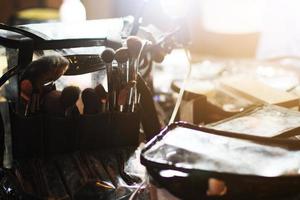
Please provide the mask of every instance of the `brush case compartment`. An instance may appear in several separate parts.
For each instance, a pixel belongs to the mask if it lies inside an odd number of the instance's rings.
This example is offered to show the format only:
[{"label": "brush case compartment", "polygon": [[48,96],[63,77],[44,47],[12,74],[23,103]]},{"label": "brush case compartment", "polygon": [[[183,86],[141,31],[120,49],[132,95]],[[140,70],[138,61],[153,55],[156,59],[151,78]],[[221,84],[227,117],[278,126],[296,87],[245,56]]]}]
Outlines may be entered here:
[{"label": "brush case compartment", "polygon": [[92,115],[81,115],[77,117],[60,117],[42,114],[26,117],[16,113],[12,113],[12,142],[13,154],[15,158],[21,157],[52,156],[52,155],[70,153],[79,150],[85,151],[96,150],[102,150],[108,148],[127,146],[137,146],[139,141],[139,135],[140,121],[138,112],[129,113],[115,112],[109,112]]}]

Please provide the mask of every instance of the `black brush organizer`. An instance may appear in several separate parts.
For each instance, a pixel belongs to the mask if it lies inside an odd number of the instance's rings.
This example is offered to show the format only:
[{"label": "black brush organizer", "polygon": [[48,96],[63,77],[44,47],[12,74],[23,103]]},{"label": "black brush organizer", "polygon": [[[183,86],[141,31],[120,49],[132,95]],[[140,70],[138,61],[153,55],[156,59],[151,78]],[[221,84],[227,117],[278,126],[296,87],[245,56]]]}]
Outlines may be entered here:
[{"label": "black brush organizer", "polygon": [[[141,123],[147,140],[149,140],[157,134],[161,128],[153,100],[151,90],[139,74],[137,80],[137,89],[141,96],[139,111],[132,113],[111,112],[94,115],[82,115],[76,118],[72,118],[56,117],[42,114],[26,117],[17,113],[10,111],[11,120],[13,156],[15,159],[20,158],[40,157],[77,151],[78,150],[94,150],[106,148],[111,148],[138,144],[140,121]],[[62,53],[70,62],[69,67],[64,75],[78,75],[95,72],[96,71],[105,70],[105,64],[99,57],[99,52],[95,53],[92,47],[107,47],[115,49],[122,47],[122,41],[110,40],[110,31],[103,37],[97,37],[89,31],[84,33],[80,31],[71,37],[59,28],[61,24],[46,24],[54,33],[49,34],[41,32],[30,25],[26,25],[15,27],[0,24],[0,30],[4,30],[0,37],[0,46],[3,46],[7,55],[8,68],[6,73],[0,77],[0,87],[9,79],[9,84],[4,85],[8,102],[12,102],[18,105],[20,102],[20,97],[18,81],[20,81],[20,76],[35,55],[41,56],[47,51]],[[4,130],[0,135],[0,143],[4,144]],[[122,30],[127,30],[131,23],[124,23]],[[79,26],[77,30],[85,30],[85,23]],[[52,35],[60,35],[62,38],[57,39]],[[103,22],[99,22],[99,26],[94,27],[101,27]],[[18,110],[18,106],[15,106],[13,110]],[[74,51],[80,46],[80,51]],[[127,33],[123,32],[125,38]],[[82,50],[86,51],[82,55]]]},{"label": "black brush organizer", "polygon": [[41,132],[43,133],[44,153],[47,157],[49,155],[69,153],[75,150],[76,150],[77,132],[77,119],[59,117],[48,115],[44,114],[46,115],[43,115],[43,124]]},{"label": "black brush organizer", "polygon": [[12,113],[11,118],[12,140],[12,144],[13,156],[18,157],[39,157],[43,155],[43,138],[42,127],[43,117],[42,115],[27,117],[22,116],[15,113]]},{"label": "black brush organizer", "polygon": [[85,151],[102,150],[108,148],[127,146],[137,146],[139,142],[140,117],[138,112],[129,113],[113,112],[109,112],[92,115],[81,115],[73,118],[52,116],[45,114],[41,114],[33,116],[25,117],[19,114],[12,113],[12,146],[14,158],[46,157],[50,157],[54,155],[70,153],[80,150],[81,151]]},{"label": "black brush organizer", "polygon": [[138,142],[139,138],[139,134],[140,124],[136,122],[140,122],[140,117],[138,112],[134,112],[132,113],[113,113],[111,119],[111,124],[113,124],[111,134],[108,138],[108,143],[111,143],[113,147],[131,146],[135,146]]},{"label": "black brush organizer", "polygon": [[110,118],[110,113],[98,113],[100,114],[92,115],[84,115],[80,116],[79,121],[79,138],[78,145],[81,150],[95,150],[109,147],[109,144],[107,143],[108,139],[108,135],[110,128],[109,120]]}]

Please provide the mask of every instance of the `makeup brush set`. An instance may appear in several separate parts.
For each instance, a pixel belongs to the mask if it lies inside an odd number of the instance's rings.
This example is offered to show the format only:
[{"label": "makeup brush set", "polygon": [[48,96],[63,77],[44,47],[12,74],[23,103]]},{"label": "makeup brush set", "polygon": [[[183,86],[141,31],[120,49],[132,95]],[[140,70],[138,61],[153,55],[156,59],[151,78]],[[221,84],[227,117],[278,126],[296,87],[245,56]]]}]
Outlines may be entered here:
[{"label": "makeup brush set", "polygon": [[73,152],[77,150],[98,150],[123,146],[138,146],[139,138],[140,119],[139,114],[139,106],[141,98],[137,85],[138,78],[138,69],[143,48],[143,43],[138,37],[132,36],[126,40],[126,47],[121,47],[115,51],[111,48],[107,48],[102,52],[100,56],[105,65],[107,81],[107,92],[102,84],[98,84],[93,88],[86,88],[82,91],[76,86],[65,86],[62,91],[56,90],[55,81],[65,74],[69,67],[69,60],[59,55],[43,56],[32,62],[25,68],[20,76],[19,84],[20,92],[20,102],[17,106],[16,111],[12,113],[12,125],[13,153],[15,157],[48,156],[56,154]]},{"label": "makeup brush set", "polygon": [[[105,20],[93,21],[88,21],[80,27],[75,27],[83,31],[78,32],[74,31],[67,33],[58,27],[63,28],[63,24],[57,23],[49,24],[27,25],[16,27],[12,27],[0,24],[0,30],[4,30],[4,34],[0,36],[0,44],[3,45],[7,61],[7,70],[0,79],[0,83],[9,104],[12,145],[12,152],[14,159],[36,157],[41,157],[73,152],[79,150],[95,150],[125,146],[137,146],[139,142],[141,120],[148,139],[158,132],[160,128],[151,93],[143,79],[138,73],[139,63],[146,60],[140,56],[146,47],[145,43],[138,37],[121,34],[128,24],[122,18],[108,21],[112,25],[116,25],[114,31],[123,35],[123,39],[112,40],[109,36],[114,33],[92,34],[91,29],[95,27],[101,28]],[[106,72],[107,83],[103,80],[91,85],[90,88],[80,88],[67,83],[64,87],[58,89],[57,84],[62,77],[80,75],[99,72]],[[8,79],[9,83],[5,84]]]},{"label": "makeup brush set", "polygon": [[[140,98],[135,78],[138,76],[130,74],[131,69],[127,62],[131,59],[128,48],[123,47],[115,51],[108,48],[104,50],[100,56],[106,63],[108,93],[100,83],[95,88],[85,88],[82,92],[78,86],[65,86],[61,92],[55,87],[55,81],[67,71],[70,63],[67,59],[61,56],[43,56],[32,62],[27,66],[20,76],[19,84],[20,92],[20,102],[11,113],[12,141],[14,160],[13,170],[5,172],[6,184],[11,192],[6,189],[0,189],[0,196],[10,198],[17,196],[28,199],[128,199],[143,180],[139,177],[125,171],[125,165],[133,165],[128,162],[135,149],[127,146],[136,146],[138,142],[140,124],[139,109],[138,111]],[[149,199],[149,190],[143,190],[141,199]],[[120,56],[128,56],[124,64],[120,61],[118,52],[125,52]],[[119,62],[116,67],[112,65],[113,58]],[[81,100],[83,109],[81,113],[78,103]],[[138,166],[131,166],[132,170]]]},{"label": "makeup brush set", "polygon": [[[84,111],[85,114],[95,114],[102,111],[134,112],[141,97],[137,90],[137,82],[138,70],[141,59],[142,52],[145,48],[146,41],[143,43],[140,38],[131,35],[126,41],[126,47],[122,47],[116,50],[107,47],[101,54],[100,58],[104,62],[107,76],[107,86],[108,90],[107,93],[101,84],[97,85],[94,89],[88,88],[83,91],[81,95],[85,110]],[[49,109],[48,102],[59,95],[65,115],[70,106],[74,106],[79,96],[80,91],[76,88],[72,87],[65,88],[60,95],[57,92],[51,93],[55,88],[54,82],[67,72],[69,69],[69,59],[58,55],[54,55],[50,56],[44,56],[30,63],[23,71],[20,77],[19,86],[21,91],[20,95],[25,105],[24,115],[26,116],[38,113],[42,103],[40,98],[44,96],[44,106],[47,113],[55,112],[55,109]],[[101,104],[105,104],[102,109],[99,110],[98,101]],[[118,66],[113,66],[116,62]]]}]

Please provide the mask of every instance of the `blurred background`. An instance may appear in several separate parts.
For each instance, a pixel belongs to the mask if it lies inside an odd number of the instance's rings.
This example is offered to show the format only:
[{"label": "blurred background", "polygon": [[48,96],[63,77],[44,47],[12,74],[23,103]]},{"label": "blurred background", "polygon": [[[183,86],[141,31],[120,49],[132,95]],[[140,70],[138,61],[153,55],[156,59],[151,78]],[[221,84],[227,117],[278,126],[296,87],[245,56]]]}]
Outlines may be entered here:
[{"label": "blurred background", "polygon": [[[297,10],[300,6],[300,1],[294,0],[284,1],[286,0],[191,0],[183,1],[177,0],[171,1],[149,0],[144,9],[141,8],[143,1],[139,0],[81,0],[86,10],[87,19],[95,19],[116,17],[120,17],[130,15],[135,15],[142,10],[144,19],[144,24],[154,24],[163,30],[167,30],[175,20],[167,14],[170,10],[165,11],[162,5],[165,4],[174,8],[184,6],[188,7],[188,13],[184,20],[189,26],[190,32],[192,36],[193,45],[191,47],[193,51],[202,55],[210,55],[222,57],[235,57],[258,58],[262,59],[281,56],[298,56],[300,51],[300,28],[297,22],[300,16],[300,14]],[[0,22],[10,24],[20,12],[32,8],[50,8],[57,12],[62,4],[62,0],[0,0]],[[55,19],[55,12],[51,15]]]}]

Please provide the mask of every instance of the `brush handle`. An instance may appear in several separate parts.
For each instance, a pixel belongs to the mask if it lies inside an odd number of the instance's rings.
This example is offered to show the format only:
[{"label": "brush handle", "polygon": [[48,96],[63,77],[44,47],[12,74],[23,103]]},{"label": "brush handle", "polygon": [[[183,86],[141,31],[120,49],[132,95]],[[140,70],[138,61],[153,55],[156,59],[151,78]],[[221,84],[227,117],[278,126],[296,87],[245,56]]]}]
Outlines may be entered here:
[{"label": "brush handle", "polygon": [[106,66],[107,80],[108,94],[108,98],[109,102],[108,103],[110,112],[111,111],[113,111],[113,105],[114,99],[112,78],[112,65],[111,63],[107,63]]}]

